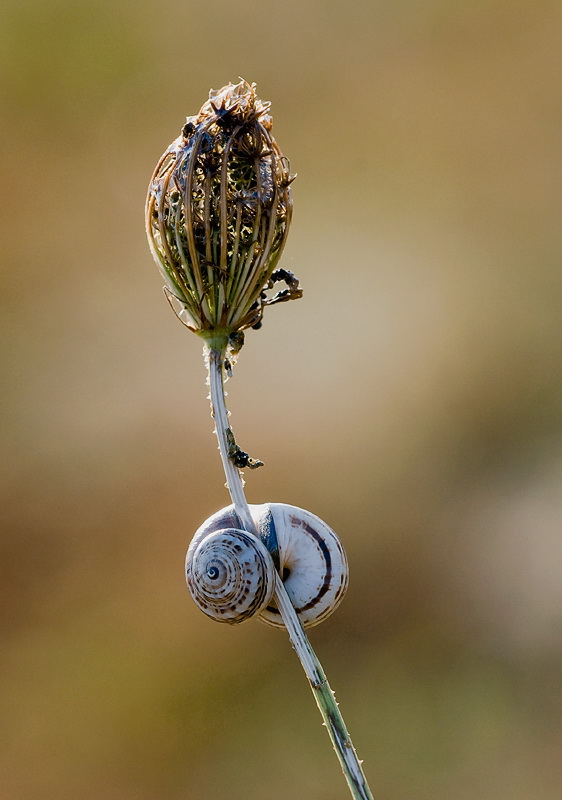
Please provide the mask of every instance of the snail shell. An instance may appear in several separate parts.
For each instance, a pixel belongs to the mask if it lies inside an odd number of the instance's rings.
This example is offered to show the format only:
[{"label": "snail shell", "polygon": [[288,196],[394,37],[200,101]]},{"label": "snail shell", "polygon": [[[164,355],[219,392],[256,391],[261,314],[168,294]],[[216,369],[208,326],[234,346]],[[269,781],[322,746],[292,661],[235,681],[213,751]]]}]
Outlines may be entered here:
[{"label": "snail shell", "polygon": [[[198,562],[205,541],[213,536],[237,533],[261,543],[269,560],[270,568],[277,569],[301,623],[307,628],[318,624],[330,615],[343,599],[348,584],[348,566],[344,549],[335,533],[318,517],[303,509],[283,503],[268,503],[260,505],[250,505],[250,511],[261,541],[240,530],[240,523],[232,505],[211,516],[198,530],[188,550],[186,561],[186,574],[188,587],[195,601],[204,612],[220,621],[233,623],[240,622],[255,614],[263,621],[275,627],[283,627],[282,619],[272,597],[273,578],[268,568],[257,559],[254,576],[256,580],[250,584],[250,571],[230,569],[229,576],[245,576],[241,594],[244,600],[238,613],[235,608],[234,593],[228,597],[228,612],[220,610],[205,597],[199,596],[200,586],[194,577],[209,568],[200,569]],[[255,606],[247,599],[250,592],[257,594]]]},{"label": "snail shell", "polygon": [[186,579],[189,590],[195,602],[204,613],[218,621],[235,624],[259,613],[272,601],[275,577],[274,566],[270,555],[263,544],[251,534],[234,528],[222,528],[195,537],[188,551],[186,562]]}]

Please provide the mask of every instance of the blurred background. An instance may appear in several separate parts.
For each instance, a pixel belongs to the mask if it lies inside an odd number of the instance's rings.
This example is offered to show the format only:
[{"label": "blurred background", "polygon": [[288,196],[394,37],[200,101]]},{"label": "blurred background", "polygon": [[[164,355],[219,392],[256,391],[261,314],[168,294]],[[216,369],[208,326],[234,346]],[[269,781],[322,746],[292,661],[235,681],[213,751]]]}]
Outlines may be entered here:
[{"label": "blurred background", "polygon": [[309,508],[338,531],[348,551],[352,583],[341,610],[310,635],[339,699],[375,795],[382,800],[558,800],[562,791],[562,543],[562,291],[560,218],[562,9],[556,2],[400,2],[159,0],[4,0],[0,4],[0,85],[2,112],[2,290],[3,458],[1,473],[0,797],[4,800],[198,800],[336,800],[348,794],[303,674],[285,635],[252,621],[235,628],[213,624],[194,607],[184,586],[183,559],[197,525],[228,501],[210,417],[200,343],[170,313],[144,237],[143,211],[146,188],[157,158],[213,89],[244,76],[273,104],[274,134],[296,173],[293,226],[281,265],[296,272],[306,290],[303,300],[268,310],[262,331],[250,332],[228,392],[239,443],[267,466],[246,476],[250,502],[283,501]]}]

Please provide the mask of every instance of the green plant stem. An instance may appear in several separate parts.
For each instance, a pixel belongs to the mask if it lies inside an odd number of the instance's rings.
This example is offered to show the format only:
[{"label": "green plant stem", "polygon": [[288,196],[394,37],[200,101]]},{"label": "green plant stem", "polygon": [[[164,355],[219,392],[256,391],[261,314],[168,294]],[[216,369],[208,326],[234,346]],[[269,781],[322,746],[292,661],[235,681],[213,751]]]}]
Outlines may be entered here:
[{"label": "green plant stem", "polygon": [[[374,800],[342,716],[321,664],[311,645],[279,575],[277,575],[274,598],[292,644],[305,672],[352,795],[355,800]],[[209,372],[210,396],[212,413],[215,420],[219,449],[225,473],[227,486],[236,512],[244,529],[259,538],[245,495],[241,474],[229,457],[228,431],[230,430],[224,392],[224,352],[208,347],[205,354]]]}]

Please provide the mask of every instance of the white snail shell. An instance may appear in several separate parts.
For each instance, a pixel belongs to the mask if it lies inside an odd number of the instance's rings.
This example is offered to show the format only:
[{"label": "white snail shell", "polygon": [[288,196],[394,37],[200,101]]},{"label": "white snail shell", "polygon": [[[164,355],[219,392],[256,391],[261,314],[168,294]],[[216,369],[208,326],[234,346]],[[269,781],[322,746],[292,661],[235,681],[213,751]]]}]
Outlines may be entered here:
[{"label": "white snail shell", "polygon": [[212,531],[206,531],[204,535],[195,537],[188,551],[186,562],[186,578],[189,590],[195,602],[204,613],[219,621],[233,624],[241,622],[263,610],[271,601],[274,589],[275,572],[271,557],[263,544],[251,534],[235,528],[225,528]]},{"label": "white snail shell", "polygon": [[[345,552],[336,534],[318,517],[303,509],[283,503],[268,503],[260,505],[250,505],[250,511],[262,542],[240,529],[240,523],[232,505],[211,516],[198,530],[188,550],[186,561],[186,576],[189,590],[196,603],[207,614],[220,621],[235,623],[243,621],[253,615],[272,626],[283,627],[281,617],[272,599],[274,574],[270,571],[277,569],[301,623],[307,628],[318,624],[330,615],[341,602],[348,584],[348,567]],[[223,574],[242,581],[241,587],[223,588],[227,609],[222,608],[222,597],[216,598],[217,592],[211,592],[212,600],[204,594],[209,577],[202,583],[199,576],[207,574],[209,561],[199,563],[207,539],[214,541],[216,536],[226,537],[239,533],[256,543],[261,557],[253,556],[252,575],[247,560],[241,568],[228,567]],[[240,608],[236,608],[237,591],[241,596]],[[217,558],[215,549],[213,558]]]}]

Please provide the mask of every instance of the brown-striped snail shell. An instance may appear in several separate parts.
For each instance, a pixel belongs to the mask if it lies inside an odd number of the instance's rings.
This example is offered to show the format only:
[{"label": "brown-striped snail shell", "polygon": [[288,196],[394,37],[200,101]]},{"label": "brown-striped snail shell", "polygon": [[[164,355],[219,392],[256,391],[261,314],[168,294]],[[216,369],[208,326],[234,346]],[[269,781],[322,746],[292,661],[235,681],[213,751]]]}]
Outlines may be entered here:
[{"label": "brown-striped snail shell", "polygon": [[318,517],[303,509],[282,503],[268,503],[249,507],[260,539],[242,530],[233,506],[226,507],[209,518],[197,531],[188,549],[186,560],[186,577],[189,590],[196,604],[209,616],[219,621],[235,624],[255,615],[270,626],[283,627],[281,617],[272,599],[274,588],[274,570],[278,571],[297,614],[304,627],[316,625],[329,616],[341,602],[348,584],[348,567],[345,552],[336,534]]}]

